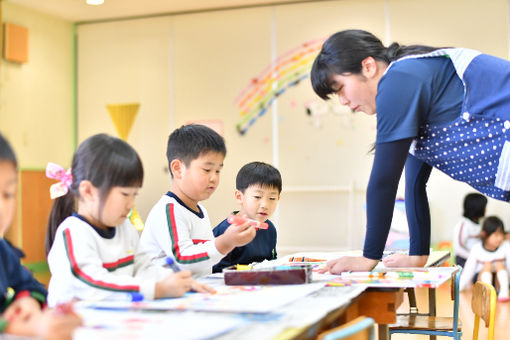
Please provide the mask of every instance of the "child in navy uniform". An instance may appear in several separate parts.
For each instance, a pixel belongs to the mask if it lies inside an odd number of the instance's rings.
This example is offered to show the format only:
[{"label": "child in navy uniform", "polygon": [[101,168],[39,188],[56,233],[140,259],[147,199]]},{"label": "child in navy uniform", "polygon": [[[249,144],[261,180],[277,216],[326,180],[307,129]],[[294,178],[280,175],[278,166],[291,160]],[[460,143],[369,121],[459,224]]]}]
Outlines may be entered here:
[{"label": "child in navy uniform", "polygon": [[[2,333],[48,339],[71,339],[73,330],[80,325],[81,321],[79,317],[69,311],[42,310],[46,301],[46,290],[32,275],[26,268],[21,265],[19,256],[3,237],[12,222],[16,207],[17,175],[17,162],[13,151],[6,139],[0,134],[0,314],[0,338],[3,338]],[[8,287],[14,291],[13,299],[8,298]]]},{"label": "child in navy uniform", "polygon": [[[269,219],[274,212],[277,206],[282,188],[282,181],[280,173],[277,169],[268,164],[260,162],[253,162],[247,164],[241,168],[236,177],[236,188],[235,195],[237,202],[241,205],[241,209],[236,214],[261,222],[266,222],[269,226],[267,230],[259,229],[254,239],[249,243],[244,246],[235,248],[213,267],[213,272],[220,272],[226,267],[237,264],[249,264],[255,262],[276,259],[277,255],[276,251],[277,233],[273,224]],[[223,234],[230,224],[226,219],[214,228],[213,232],[216,237]]]}]

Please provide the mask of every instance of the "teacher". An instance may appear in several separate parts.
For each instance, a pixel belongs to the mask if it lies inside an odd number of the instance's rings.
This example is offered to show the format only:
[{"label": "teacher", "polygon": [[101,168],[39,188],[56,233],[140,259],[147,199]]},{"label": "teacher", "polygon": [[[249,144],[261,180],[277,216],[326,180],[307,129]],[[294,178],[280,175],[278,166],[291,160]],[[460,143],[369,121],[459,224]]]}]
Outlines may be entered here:
[{"label": "teacher", "polygon": [[490,197],[509,202],[510,196],[510,62],[472,50],[457,48],[439,48],[418,45],[404,46],[394,43],[387,47],[373,34],[360,30],[345,30],[332,35],[324,44],[313,65],[311,73],[312,86],[317,95],[326,100],[332,95],[337,95],[343,105],[348,105],[353,112],[361,111],[377,117],[377,131],[374,160],[367,190],[367,228],[362,257],[344,257],[327,262],[326,270],[336,274],[347,270],[360,271],[371,270],[381,258],[390,227],[398,184],[405,164],[405,203],[410,235],[409,255],[391,255],[382,260],[387,267],[424,266],[428,258],[430,246],[430,215],[426,186],[432,167],[439,169],[454,179],[467,183],[480,192]]}]

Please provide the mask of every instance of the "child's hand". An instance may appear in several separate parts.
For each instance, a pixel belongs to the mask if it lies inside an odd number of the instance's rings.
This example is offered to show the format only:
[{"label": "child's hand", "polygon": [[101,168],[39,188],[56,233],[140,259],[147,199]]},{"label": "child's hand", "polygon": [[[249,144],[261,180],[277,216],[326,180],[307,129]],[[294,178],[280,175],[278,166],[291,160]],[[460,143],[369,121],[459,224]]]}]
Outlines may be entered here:
[{"label": "child's hand", "polygon": [[66,312],[56,309],[46,309],[38,318],[38,329],[37,336],[47,340],[63,340],[72,339],[72,334],[74,330],[82,324],[81,318],[73,312]]},{"label": "child's hand", "polygon": [[223,254],[226,254],[233,250],[236,247],[243,246],[252,241],[256,235],[256,227],[251,226],[250,222],[246,222],[241,225],[237,225],[233,224],[229,226],[223,234],[216,238],[215,244],[219,252]]},{"label": "child's hand", "polygon": [[193,291],[203,293],[208,293],[212,294],[216,293],[216,290],[215,290],[211,287],[205,284],[193,280],[193,282],[191,288]]},{"label": "child's hand", "polygon": [[228,227],[224,234],[227,235],[231,242],[234,247],[243,246],[252,241],[256,235],[256,228],[252,226],[250,222],[246,222],[241,225],[237,225],[233,224]]},{"label": "child's hand", "polygon": [[191,277],[191,271],[181,271],[170,275],[166,277],[162,280],[156,283],[155,294],[155,298],[172,297],[178,297],[182,296],[191,289],[194,281]]},{"label": "child's hand", "polygon": [[26,296],[17,299],[13,301],[5,311],[4,314],[4,318],[7,320],[12,320],[16,319],[23,320],[27,320],[34,314],[39,314],[41,310],[41,306],[39,302],[35,299],[30,296]]},{"label": "child's hand", "polygon": [[51,309],[48,309],[44,311],[39,310],[26,318],[15,318],[10,321],[5,331],[9,334],[33,337],[48,340],[68,340],[72,339],[72,334],[73,330],[82,324],[81,318],[73,313],[63,313],[59,311]]}]

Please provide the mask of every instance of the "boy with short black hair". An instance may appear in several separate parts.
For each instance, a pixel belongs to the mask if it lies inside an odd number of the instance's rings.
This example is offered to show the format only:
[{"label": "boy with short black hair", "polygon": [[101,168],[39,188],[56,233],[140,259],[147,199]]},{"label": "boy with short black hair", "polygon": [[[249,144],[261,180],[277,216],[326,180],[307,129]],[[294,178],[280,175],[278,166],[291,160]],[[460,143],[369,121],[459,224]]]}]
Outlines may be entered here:
[{"label": "boy with short black hair", "polygon": [[230,228],[221,236],[214,238],[208,214],[205,208],[199,202],[210,197],[219,184],[221,170],[226,153],[226,148],[223,138],[213,130],[203,125],[191,124],[177,129],[169,135],[167,149],[167,156],[172,182],[169,192],[162,196],[151,210],[145,224],[139,244],[140,251],[146,253],[157,263],[164,265],[166,257],[171,257],[181,267],[192,271],[194,277],[210,274],[212,266],[233,249],[249,242],[255,237],[255,229],[248,223]]},{"label": "boy with short black hair", "polygon": [[[258,230],[254,239],[249,243],[243,246],[235,248],[218,263],[213,268],[213,272],[220,272],[226,267],[237,264],[247,264],[269,260],[276,259],[277,255],[276,250],[277,234],[275,226],[269,219],[276,209],[282,188],[282,181],[280,172],[271,165],[261,162],[252,162],[243,166],[237,174],[235,195],[237,202],[241,205],[241,209],[236,214],[261,222],[265,222],[269,226],[267,230],[262,229]],[[230,223],[226,219],[214,228],[213,232],[216,237],[220,236],[230,227]]]}]

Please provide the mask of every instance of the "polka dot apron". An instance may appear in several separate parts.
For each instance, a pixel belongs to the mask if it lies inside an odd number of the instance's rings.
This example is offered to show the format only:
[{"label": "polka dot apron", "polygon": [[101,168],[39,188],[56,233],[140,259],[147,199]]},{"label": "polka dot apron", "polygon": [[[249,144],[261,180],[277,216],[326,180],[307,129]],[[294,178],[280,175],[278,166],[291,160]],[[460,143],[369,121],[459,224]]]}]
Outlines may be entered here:
[{"label": "polka dot apron", "polygon": [[455,179],[466,183],[489,197],[510,202],[510,62],[505,60],[466,49],[441,49],[425,55],[409,56],[402,59],[439,56],[449,57],[464,85],[464,96],[461,115],[451,123],[433,125],[429,124],[420,127],[418,137],[413,141],[410,151],[415,157],[440,170]]}]

